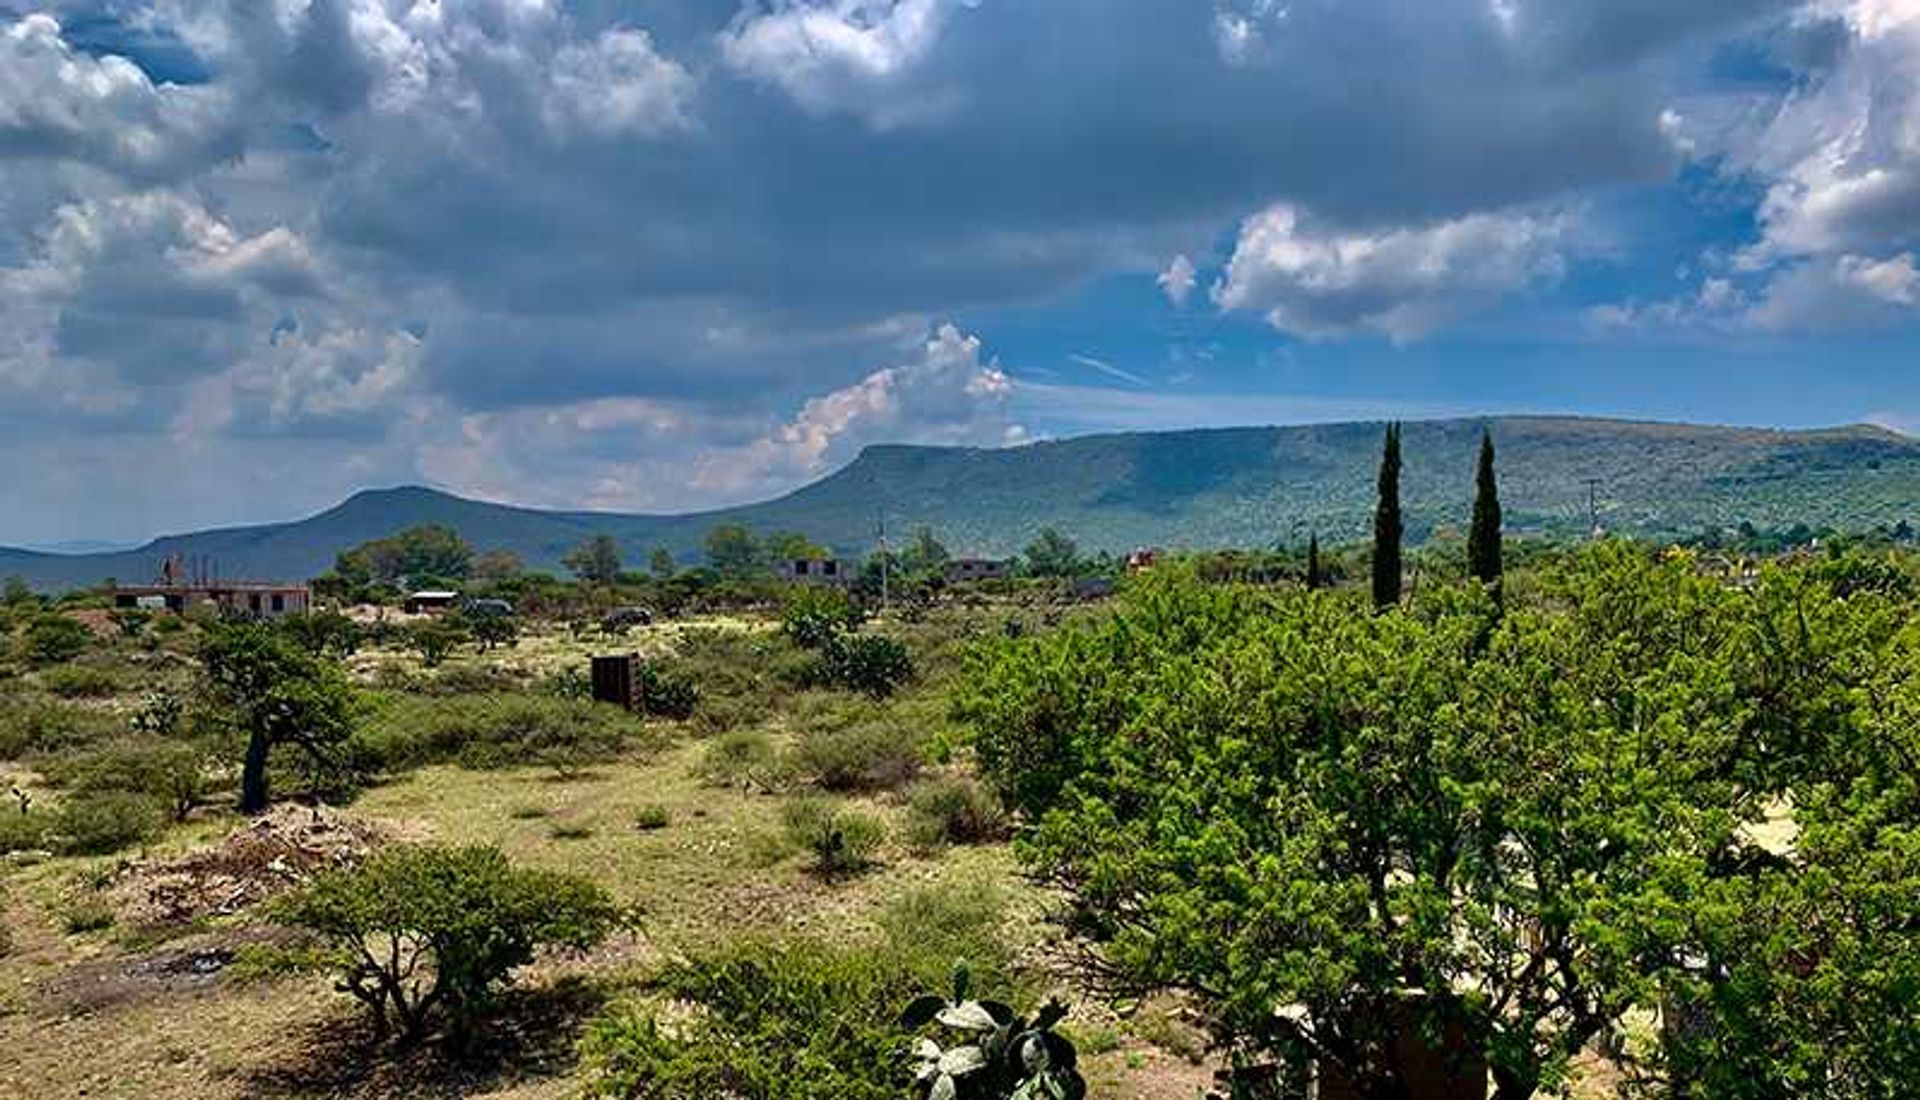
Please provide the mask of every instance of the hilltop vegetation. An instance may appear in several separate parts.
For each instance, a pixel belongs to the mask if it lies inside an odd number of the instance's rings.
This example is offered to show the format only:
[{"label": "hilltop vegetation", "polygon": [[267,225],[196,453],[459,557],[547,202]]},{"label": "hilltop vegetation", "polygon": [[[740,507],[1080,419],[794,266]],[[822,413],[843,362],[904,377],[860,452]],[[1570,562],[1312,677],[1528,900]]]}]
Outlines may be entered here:
[{"label": "hilltop vegetation", "polygon": [[[1125,552],[1135,547],[1304,546],[1311,532],[1334,542],[1360,538],[1371,521],[1378,424],[1343,424],[1093,436],[998,450],[888,446],[871,448],[844,469],[778,500],[684,517],[538,511],[465,500],[421,488],[367,492],[306,521],[166,538],[128,553],[69,557],[0,551],[0,575],[19,574],[43,589],[149,577],[167,553],[211,557],[226,575],[277,579],[308,578],[331,566],[340,551],[420,525],[444,525],[479,550],[511,553],[530,568],[558,571],[565,556],[594,535],[610,535],[630,563],[661,549],[683,564],[697,560],[712,529],[734,523],[764,535],[786,530],[841,554],[867,554],[881,513],[899,532],[925,525],[957,553],[1005,555],[1027,545],[1047,526],[1063,531],[1090,551]],[[1920,492],[1920,443],[1874,427],[1792,432],[1565,418],[1497,418],[1405,424],[1404,525],[1415,543],[1441,528],[1465,529],[1469,519],[1470,472],[1482,430],[1490,425],[1503,460],[1507,528],[1518,533],[1584,536],[1589,526],[1589,478],[1596,481],[1600,521],[1615,532],[1671,539],[1746,524],[1762,530],[1802,525],[1857,531],[1911,520]]]}]

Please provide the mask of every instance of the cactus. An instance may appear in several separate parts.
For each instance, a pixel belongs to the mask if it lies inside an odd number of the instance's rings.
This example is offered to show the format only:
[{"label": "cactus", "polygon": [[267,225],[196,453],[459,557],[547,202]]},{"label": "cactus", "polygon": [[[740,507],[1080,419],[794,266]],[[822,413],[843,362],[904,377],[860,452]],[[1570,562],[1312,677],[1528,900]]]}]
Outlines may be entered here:
[{"label": "cactus", "polygon": [[914,1045],[917,1093],[925,1100],[1084,1100],[1087,1088],[1076,1068],[1077,1055],[1073,1044],[1052,1029],[1067,1013],[1066,1006],[1052,999],[1028,1021],[1000,1001],[967,999],[970,971],[963,965],[955,967],[951,997],[926,994],[910,1003],[901,1016],[902,1027],[918,1032],[935,1023],[961,1040],[946,1048],[933,1038],[921,1036]]}]

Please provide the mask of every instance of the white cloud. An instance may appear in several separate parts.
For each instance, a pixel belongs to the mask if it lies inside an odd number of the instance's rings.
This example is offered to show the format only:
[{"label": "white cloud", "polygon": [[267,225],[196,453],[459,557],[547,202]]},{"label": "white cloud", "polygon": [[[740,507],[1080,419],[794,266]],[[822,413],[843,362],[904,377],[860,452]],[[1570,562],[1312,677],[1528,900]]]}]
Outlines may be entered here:
[{"label": "white cloud", "polygon": [[1175,308],[1184,307],[1197,283],[1197,271],[1191,260],[1184,254],[1177,254],[1155,281]]},{"label": "white cloud", "polygon": [[720,38],[722,57],[735,71],[780,88],[806,109],[820,113],[845,112],[862,115],[878,125],[887,126],[929,116],[952,103],[946,96],[898,96],[901,78],[926,59],[934,48],[958,0],[782,0],[772,10],[754,12],[749,8]]},{"label": "white cloud", "polygon": [[1402,342],[1418,339],[1443,322],[1494,303],[1508,295],[1552,283],[1562,276],[1568,231],[1562,218],[1524,214],[1476,214],[1412,228],[1354,231],[1314,226],[1295,206],[1280,203],[1247,220],[1214,296],[1221,308],[1262,312],[1274,328],[1316,340],[1371,332]]},{"label": "white cloud", "polygon": [[695,81],[681,65],[656,53],[650,36],[642,30],[607,30],[589,44],[570,44],[557,51],[548,72],[552,90],[548,102],[549,122],[556,130],[579,129],[605,137],[624,134],[654,135],[689,125],[688,106]]},{"label": "white cloud", "polygon": [[135,64],[118,56],[93,57],[76,50],[65,38],[60,23],[48,14],[30,14],[10,24],[0,23],[0,159],[10,155],[74,161],[147,182],[203,171],[208,161],[237,150],[237,136],[226,119],[227,97],[223,90],[207,87],[155,86]]}]

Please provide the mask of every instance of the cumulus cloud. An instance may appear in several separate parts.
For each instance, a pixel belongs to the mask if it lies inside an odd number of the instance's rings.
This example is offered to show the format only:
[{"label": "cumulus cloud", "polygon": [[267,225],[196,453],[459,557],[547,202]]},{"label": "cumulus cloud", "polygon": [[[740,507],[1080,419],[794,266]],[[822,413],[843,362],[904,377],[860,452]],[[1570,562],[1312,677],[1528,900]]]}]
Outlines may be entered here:
[{"label": "cumulus cloud", "polygon": [[1565,266],[1559,250],[1568,233],[1562,219],[1521,214],[1478,214],[1417,227],[1370,232],[1316,226],[1295,207],[1283,204],[1269,208],[1246,221],[1214,297],[1224,309],[1260,311],[1274,327],[1299,336],[1321,339],[1371,332],[1401,343],[1422,337],[1443,322],[1517,292],[1558,280]]},{"label": "cumulus cloud", "polygon": [[1178,254],[1156,278],[1156,282],[1171,304],[1177,308],[1185,305],[1197,283],[1197,271],[1191,260],[1184,254]]},{"label": "cumulus cloud", "polygon": [[746,11],[720,37],[721,55],[734,71],[779,88],[811,112],[852,112],[883,126],[929,116],[951,102],[951,91],[930,95],[924,88],[902,99],[899,92],[911,70],[936,47],[944,23],[956,8],[967,6],[959,0],[783,0],[770,10]]},{"label": "cumulus cloud", "polygon": [[142,70],[122,56],[93,57],[76,50],[63,35],[60,23],[48,14],[28,14],[10,25],[0,24],[0,163],[12,158],[70,160],[149,183],[205,171],[210,163],[238,151],[238,135],[227,116],[227,97],[221,89],[155,85]]}]

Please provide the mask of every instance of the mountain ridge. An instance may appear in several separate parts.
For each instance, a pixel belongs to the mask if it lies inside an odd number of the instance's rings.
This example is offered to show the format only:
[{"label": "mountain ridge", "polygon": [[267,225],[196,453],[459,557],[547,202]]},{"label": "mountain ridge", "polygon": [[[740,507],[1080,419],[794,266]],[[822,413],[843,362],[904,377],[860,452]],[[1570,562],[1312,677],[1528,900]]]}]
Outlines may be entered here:
[{"label": "mountain ridge", "polygon": [[[1067,532],[1088,548],[1123,550],[1139,545],[1198,547],[1361,537],[1369,517],[1381,421],[1110,432],[993,448],[877,443],[814,482],[769,500],[684,514],[545,509],[475,500],[420,485],[370,487],[302,520],[223,527],[161,536],[129,551],[63,555],[0,547],[0,576],[18,575],[42,589],[149,577],[168,553],[208,558],[223,576],[285,580],[323,572],[339,550],[420,523],[441,523],[460,531],[478,549],[511,549],[535,568],[556,568],[567,549],[594,533],[612,534],[632,563],[658,545],[690,561],[712,525],[738,521],[763,532],[793,529],[847,554],[868,550],[881,513],[898,534],[927,524],[957,553],[1010,554],[1047,525]],[[1483,426],[1494,429],[1510,530],[1575,535],[1587,529],[1587,478],[1599,478],[1603,523],[1616,530],[1659,537],[1740,523],[1858,528],[1914,516],[1920,496],[1920,441],[1870,423],[1796,430],[1568,416],[1488,416],[1405,422],[1405,508],[1411,536],[1464,522],[1471,491],[1472,456]]]}]

